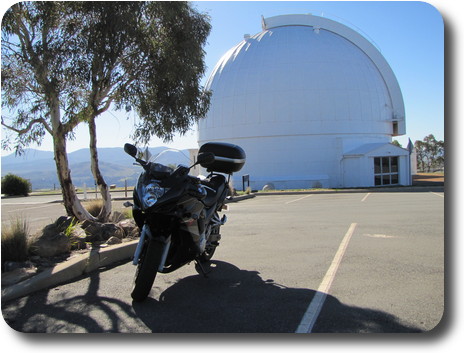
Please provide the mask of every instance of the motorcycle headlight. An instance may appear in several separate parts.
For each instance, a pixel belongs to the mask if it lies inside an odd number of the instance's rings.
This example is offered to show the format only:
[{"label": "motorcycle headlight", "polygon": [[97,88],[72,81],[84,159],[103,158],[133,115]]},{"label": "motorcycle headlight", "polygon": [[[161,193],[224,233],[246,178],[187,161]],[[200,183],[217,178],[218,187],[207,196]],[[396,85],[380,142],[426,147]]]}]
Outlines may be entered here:
[{"label": "motorcycle headlight", "polygon": [[142,201],[144,204],[145,208],[147,208],[151,207],[157,202],[160,197],[164,195],[165,191],[165,189],[161,187],[160,186],[159,184],[155,183],[149,183],[151,184],[147,184],[144,188],[144,191],[142,199]]}]

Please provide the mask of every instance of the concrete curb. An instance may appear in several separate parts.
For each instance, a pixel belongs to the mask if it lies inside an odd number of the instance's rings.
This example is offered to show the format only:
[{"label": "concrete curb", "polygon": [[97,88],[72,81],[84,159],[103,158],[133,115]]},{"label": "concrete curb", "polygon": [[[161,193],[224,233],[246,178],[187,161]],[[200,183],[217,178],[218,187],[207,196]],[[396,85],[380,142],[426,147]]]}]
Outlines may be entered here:
[{"label": "concrete curb", "polygon": [[107,248],[101,248],[92,250],[88,253],[77,256],[67,261],[45,270],[34,276],[28,279],[3,289],[1,295],[2,303],[25,296],[39,290],[55,286],[62,283],[69,281],[79,276],[119,261],[129,259],[133,256],[138,240],[134,240],[126,243],[114,245]]},{"label": "concrete curb", "polygon": [[234,197],[230,199],[226,199],[225,201],[226,205],[228,203],[232,203],[237,202],[248,199],[253,198],[257,195],[253,193],[254,194],[250,194],[239,196]]}]

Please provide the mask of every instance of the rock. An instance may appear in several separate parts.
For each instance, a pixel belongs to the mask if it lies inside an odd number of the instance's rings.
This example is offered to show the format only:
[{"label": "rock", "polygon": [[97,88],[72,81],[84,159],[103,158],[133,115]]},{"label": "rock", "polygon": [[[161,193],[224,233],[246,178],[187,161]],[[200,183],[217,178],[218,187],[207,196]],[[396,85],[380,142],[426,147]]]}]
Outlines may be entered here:
[{"label": "rock", "polygon": [[117,223],[125,219],[125,215],[122,213],[118,211],[114,211],[112,214],[111,219],[112,222]]},{"label": "rock", "polygon": [[133,238],[139,236],[139,229],[135,222],[135,220],[131,219],[125,219],[116,224],[124,230],[125,236],[126,237],[131,237]]},{"label": "rock", "polygon": [[117,225],[112,223],[105,223],[103,226],[105,236],[106,236],[108,240],[110,237],[114,236],[120,239],[122,239],[125,235],[125,233],[123,229]]},{"label": "rock", "polygon": [[57,228],[60,232],[65,232],[66,229],[73,223],[74,219],[73,217],[64,216],[60,216],[54,223]]},{"label": "rock", "polygon": [[87,241],[88,243],[87,237],[88,237],[84,229],[83,230],[80,226],[77,226],[73,227],[69,235],[68,234],[72,247],[72,249],[78,249],[78,250],[87,248]]},{"label": "rock", "polygon": [[115,236],[113,236],[109,238],[106,242],[107,245],[111,245],[118,244],[122,243],[122,240],[119,238]]},{"label": "rock", "polygon": [[102,241],[107,240],[102,238],[102,234],[101,223],[88,220],[86,220],[81,223],[81,227],[85,232],[87,236],[86,237],[87,241],[92,242]]},{"label": "rock", "polygon": [[114,236],[121,239],[125,236],[124,230],[120,227],[112,223],[103,223],[90,221],[86,220],[86,221],[82,222],[81,226],[85,231],[87,235],[87,241],[94,242],[102,242],[107,241],[110,237]]},{"label": "rock", "polygon": [[43,257],[48,257],[55,256],[60,254],[67,253],[71,250],[71,243],[70,238],[66,236],[62,231],[61,233],[55,224],[51,224],[45,227],[44,227],[42,231],[37,234],[33,237],[31,248],[34,254]]},{"label": "rock", "polygon": [[273,183],[269,183],[265,185],[262,189],[263,191],[270,190],[275,190],[275,187]]}]

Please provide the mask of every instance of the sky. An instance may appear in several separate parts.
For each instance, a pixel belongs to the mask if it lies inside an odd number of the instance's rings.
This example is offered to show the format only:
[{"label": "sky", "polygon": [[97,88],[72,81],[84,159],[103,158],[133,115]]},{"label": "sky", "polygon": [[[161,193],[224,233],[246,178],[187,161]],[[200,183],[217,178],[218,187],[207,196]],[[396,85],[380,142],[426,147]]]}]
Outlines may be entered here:
[{"label": "sky", "polygon": [[[437,139],[444,140],[444,25],[442,16],[437,9],[449,14],[453,11],[450,0],[423,2],[385,1],[194,1],[193,6],[199,11],[208,14],[211,18],[212,29],[205,48],[207,71],[203,81],[204,83],[217,62],[224,53],[242,40],[245,33],[253,35],[261,31],[261,16],[268,17],[285,14],[308,13],[329,18],[340,22],[358,31],[375,45],[381,52],[395,73],[403,94],[406,113],[406,136],[396,137],[405,147],[409,138],[413,141],[422,139],[429,134],[434,134]],[[117,147],[131,141],[130,135],[133,131],[133,126],[138,117],[133,111],[127,119],[127,114],[114,111],[109,111],[97,119],[98,147]],[[176,137],[172,143],[168,144],[154,137],[150,142],[151,147],[163,145],[180,149],[197,147],[197,136],[196,127],[185,135]],[[86,125],[82,124],[76,130],[75,140],[68,142],[68,153],[88,146],[88,131]],[[30,147],[45,150],[52,150],[51,138],[46,138],[41,146],[31,145]],[[2,155],[12,152],[2,151]]]}]

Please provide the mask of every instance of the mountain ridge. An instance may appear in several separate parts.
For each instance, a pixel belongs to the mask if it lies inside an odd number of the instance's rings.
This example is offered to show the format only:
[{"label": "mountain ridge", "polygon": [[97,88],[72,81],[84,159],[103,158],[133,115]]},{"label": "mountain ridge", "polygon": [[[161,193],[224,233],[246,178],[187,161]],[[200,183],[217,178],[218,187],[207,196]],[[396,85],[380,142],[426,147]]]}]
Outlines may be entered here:
[{"label": "mountain ridge", "polygon": [[[11,173],[20,176],[31,181],[33,190],[59,188],[59,184],[56,172],[56,168],[53,152],[33,149],[26,149],[24,155],[16,156],[13,154],[1,157],[1,176]],[[125,182],[130,186],[134,186],[137,178],[141,171],[140,166],[135,166],[133,158],[126,154],[122,147],[111,147],[107,148],[98,148],[99,166],[105,180],[108,185],[124,186]],[[70,166],[73,183],[76,187],[82,187],[85,183],[87,187],[93,187],[94,181],[90,167],[90,153],[89,148],[86,148],[68,153],[68,159]],[[164,146],[149,148],[150,152],[153,156],[169,148]]]}]

